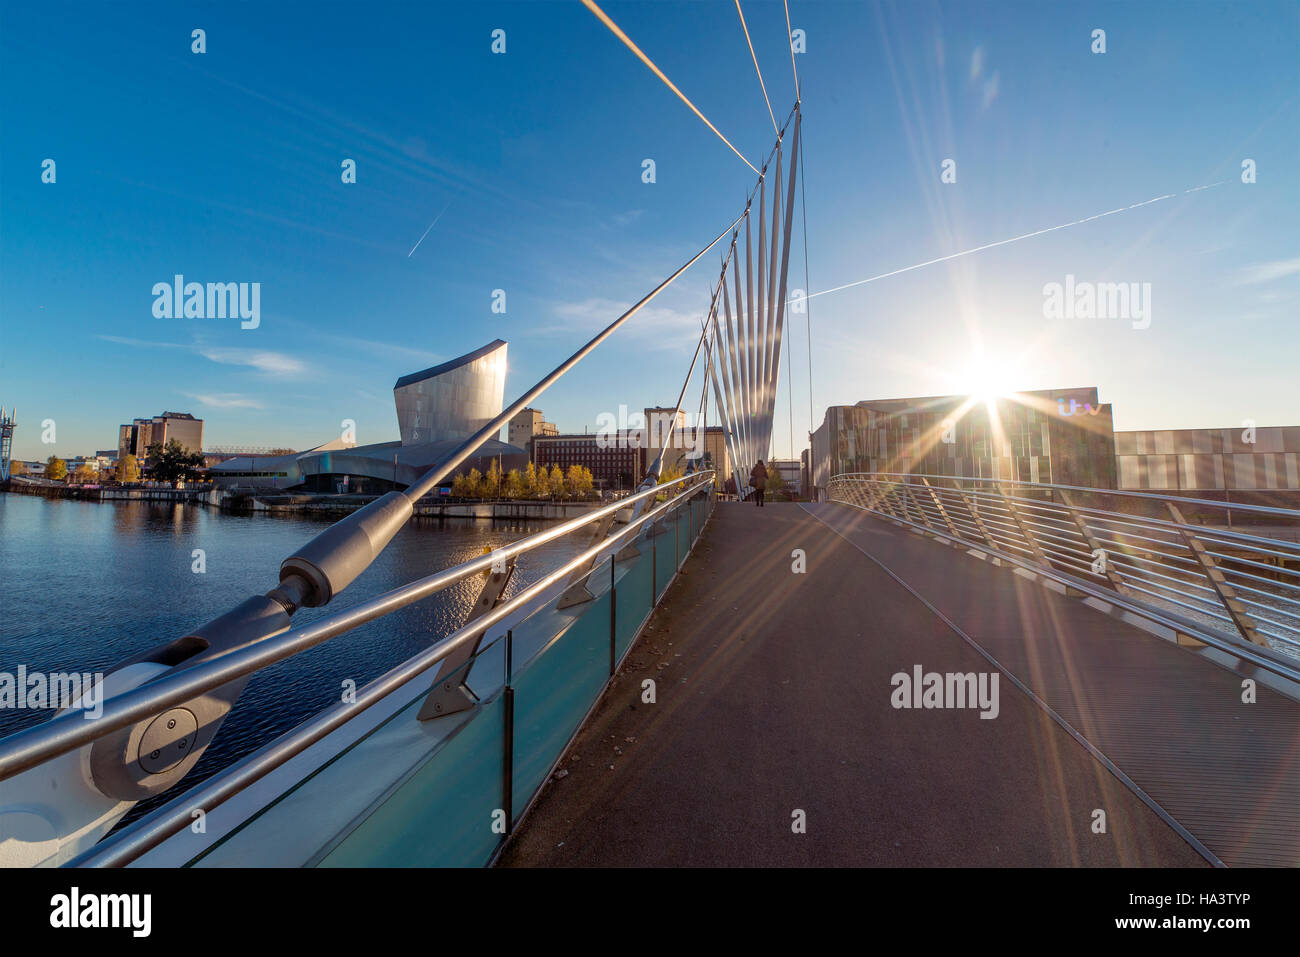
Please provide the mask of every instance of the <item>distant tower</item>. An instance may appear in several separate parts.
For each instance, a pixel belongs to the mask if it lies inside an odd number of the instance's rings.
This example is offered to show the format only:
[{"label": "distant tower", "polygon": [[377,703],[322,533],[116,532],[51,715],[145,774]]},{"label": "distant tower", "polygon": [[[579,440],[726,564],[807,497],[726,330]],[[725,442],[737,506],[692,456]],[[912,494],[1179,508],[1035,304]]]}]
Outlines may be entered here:
[{"label": "distant tower", "polygon": [[13,431],[15,426],[15,410],[11,410],[6,414],[4,409],[0,406],[0,483],[7,482],[10,477],[10,463]]}]

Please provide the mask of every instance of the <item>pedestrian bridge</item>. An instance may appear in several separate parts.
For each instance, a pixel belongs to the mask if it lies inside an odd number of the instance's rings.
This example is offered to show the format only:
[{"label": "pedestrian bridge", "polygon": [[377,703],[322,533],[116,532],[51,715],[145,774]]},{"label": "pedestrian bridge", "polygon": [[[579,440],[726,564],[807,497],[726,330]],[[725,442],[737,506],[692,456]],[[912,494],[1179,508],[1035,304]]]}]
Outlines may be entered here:
[{"label": "pedestrian bridge", "polygon": [[[702,473],[642,491],[472,561],[294,628],[168,666],[179,645],[110,674],[101,718],[85,722],[75,708],[0,743],[0,856],[6,864],[201,866],[872,865],[1098,866],[1293,865],[1300,863],[1300,687],[1297,512],[1181,500],[1086,490],[901,476],[837,476],[826,504],[716,502],[714,474]],[[460,582],[481,581],[479,603],[460,629],[431,637],[428,649],[224,770],[186,789],[183,750],[205,747],[251,673]],[[559,569],[507,592],[517,555],[572,534],[592,543]],[[149,788],[177,796],[103,837]],[[164,732],[186,712],[199,728]]]},{"label": "pedestrian bridge", "polygon": [[[505,865],[1092,866],[1294,865],[1300,863],[1299,687],[1256,665],[1232,662],[1210,646],[1179,646],[1175,633],[1092,599],[1069,596],[1050,579],[955,548],[842,503],[810,505],[719,505],[700,546],[587,725],[501,860]],[[910,679],[915,671],[999,675],[996,718],[984,718],[977,701],[964,708],[897,707],[898,674]],[[659,686],[656,706],[642,705],[637,697],[647,676]],[[1241,701],[1244,676],[1258,683],[1254,704]],[[806,571],[794,571],[799,553],[806,555]]]}]

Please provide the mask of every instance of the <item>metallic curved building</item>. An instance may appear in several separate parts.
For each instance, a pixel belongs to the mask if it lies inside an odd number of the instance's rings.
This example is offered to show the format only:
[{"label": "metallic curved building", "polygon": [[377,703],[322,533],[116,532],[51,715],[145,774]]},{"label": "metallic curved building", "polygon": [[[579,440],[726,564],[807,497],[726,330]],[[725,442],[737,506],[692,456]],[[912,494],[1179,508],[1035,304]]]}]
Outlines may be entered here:
[{"label": "metallic curved building", "polygon": [[[219,486],[325,493],[350,492],[378,493],[410,485],[432,467],[450,456],[461,443],[482,428],[503,409],[506,367],[507,343],[498,339],[473,352],[425,370],[401,377],[393,387],[401,441],[349,447],[337,441],[300,453],[271,457],[240,457],[213,467],[209,472]],[[493,438],[486,440],[462,465],[464,472],[474,467],[484,472],[494,460],[503,471],[527,466],[528,452]]]},{"label": "metallic curved building", "polygon": [[402,446],[424,443],[466,439],[483,427],[503,409],[506,368],[507,342],[498,339],[475,351],[426,370],[398,378],[393,389]]}]

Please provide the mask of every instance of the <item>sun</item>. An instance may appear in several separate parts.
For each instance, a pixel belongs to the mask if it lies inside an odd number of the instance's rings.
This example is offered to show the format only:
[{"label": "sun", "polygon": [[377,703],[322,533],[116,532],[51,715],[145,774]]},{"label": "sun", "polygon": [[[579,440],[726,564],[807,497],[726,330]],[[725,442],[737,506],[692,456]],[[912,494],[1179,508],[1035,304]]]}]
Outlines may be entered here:
[{"label": "sun", "polygon": [[1018,386],[1018,374],[1008,362],[995,356],[983,355],[973,359],[959,376],[960,391],[986,403],[991,403],[997,399],[1013,393]]}]

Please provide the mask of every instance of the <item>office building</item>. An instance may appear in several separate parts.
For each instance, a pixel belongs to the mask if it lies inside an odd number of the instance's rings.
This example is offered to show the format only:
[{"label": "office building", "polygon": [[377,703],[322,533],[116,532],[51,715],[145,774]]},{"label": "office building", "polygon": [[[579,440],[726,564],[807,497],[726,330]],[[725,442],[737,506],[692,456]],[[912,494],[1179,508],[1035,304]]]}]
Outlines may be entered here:
[{"label": "office building", "polygon": [[132,423],[119,426],[119,440],[116,455],[119,460],[127,455],[134,455],[142,462],[147,456],[147,449],[154,444],[165,446],[174,439],[189,452],[201,452],[204,421],[188,413],[163,412],[160,416],[134,419]]},{"label": "office building", "polygon": [[853,406],[832,406],[813,437],[811,470],[814,484],[823,496],[831,475],[855,472],[930,474],[1116,488],[1115,442],[1110,404],[1100,403],[1096,387],[1018,393],[986,400],[962,395],[861,401]]}]

